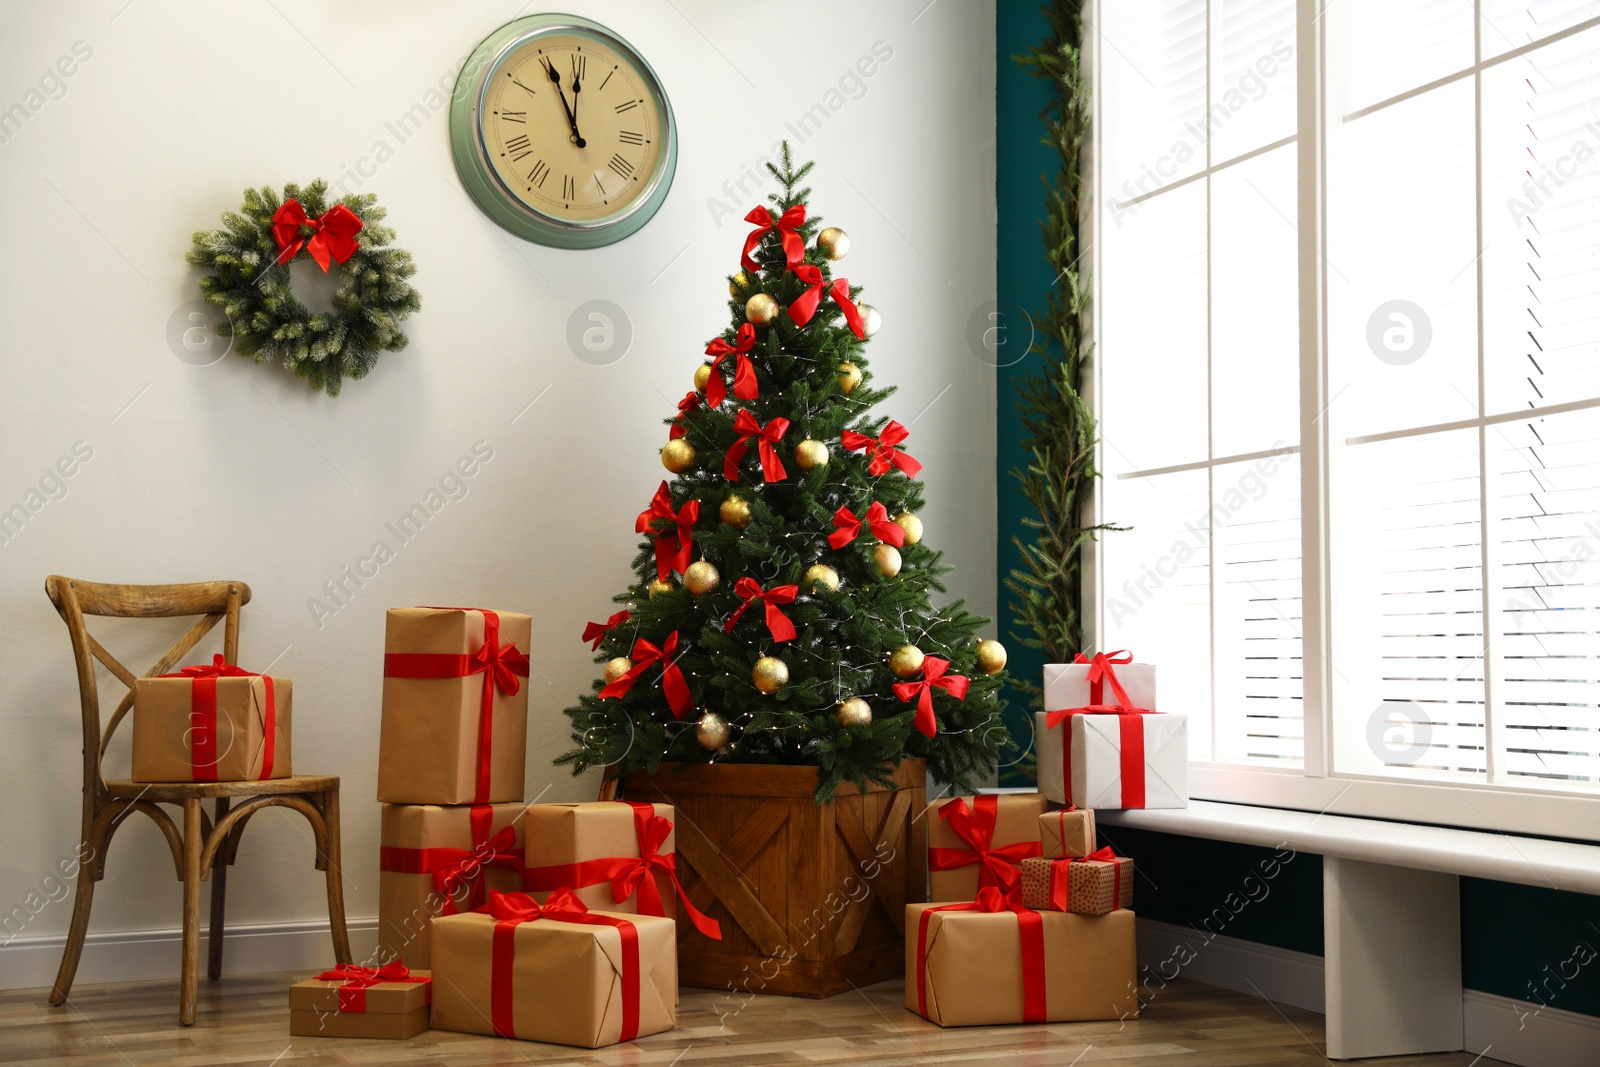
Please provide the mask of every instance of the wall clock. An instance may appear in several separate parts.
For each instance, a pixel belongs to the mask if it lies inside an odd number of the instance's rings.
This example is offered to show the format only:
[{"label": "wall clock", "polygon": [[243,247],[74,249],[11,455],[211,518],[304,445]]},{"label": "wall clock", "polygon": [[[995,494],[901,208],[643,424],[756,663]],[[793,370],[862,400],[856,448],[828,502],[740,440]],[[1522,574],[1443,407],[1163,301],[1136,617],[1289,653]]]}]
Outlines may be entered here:
[{"label": "wall clock", "polygon": [[592,21],[565,14],[541,14],[518,19],[500,28],[478,45],[459,75],[451,105],[451,141],[456,168],[473,200],[490,218],[514,234],[542,244],[569,249],[595,248],[618,241],[639,230],[663,204],[676,169],[677,133],[670,104],[651,66],[624,39]]}]

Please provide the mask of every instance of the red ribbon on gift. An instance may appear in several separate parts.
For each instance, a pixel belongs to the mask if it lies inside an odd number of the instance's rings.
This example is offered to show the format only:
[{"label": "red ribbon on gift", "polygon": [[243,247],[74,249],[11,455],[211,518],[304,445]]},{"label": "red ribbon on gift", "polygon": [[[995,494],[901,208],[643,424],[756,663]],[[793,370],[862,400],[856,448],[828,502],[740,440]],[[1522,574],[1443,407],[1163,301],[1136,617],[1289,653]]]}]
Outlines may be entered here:
[{"label": "red ribbon on gift", "polygon": [[959,700],[964,700],[970,682],[965,676],[945,674],[950,665],[949,661],[937,656],[926,656],[923,663],[923,679],[896,683],[892,687],[897,698],[909,703],[915,700],[917,707],[914,723],[917,729],[930,738],[937,734],[937,725],[932,702],[932,690],[936,688],[943,689]]},{"label": "red ribbon on gift", "polygon": [[787,308],[787,313],[797,327],[804,327],[812,320],[820,304],[826,285],[827,291],[845,317],[853,333],[859,338],[866,338],[865,326],[857,306],[850,298],[848,278],[836,278],[829,284],[823,277],[819,268],[808,263],[793,268],[794,274],[809,287]]},{"label": "red ribbon on gift", "polygon": [[880,476],[888,472],[892,466],[902,470],[908,477],[915,478],[922,468],[920,462],[894,447],[907,440],[908,430],[896,421],[890,421],[884,428],[880,436],[876,438],[850,430],[842,431],[842,445],[846,450],[868,449],[870,474]]},{"label": "red ribbon on gift", "polygon": [[582,637],[582,641],[592,641],[591,651],[597,650],[607,633],[619,625],[628,621],[632,617],[628,611],[624,610],[613,614],[605,623],[587,622]]},{"label": "red ribbon on gift", "polygon": [[1047,1009],[1045,960],[1042,915],[1024,905],[1013,895],[1003,894],[991,885],[980,889],[975,901],[926,908],[919,919],[916,966],[917,974],[918,1012],[927,1017],[926,993],[927,931],[932,914],[937,912],[972,911],[995,913],[1010,911],[1016,914],[1018,919],[1023,981],[1023,1023],[1037,1023],[1046,1021]]},{"label": "red ribbon on gift", "polygon": [[725,632],[730,633],[742,616],[759,600],[765,604],[765,622],[774,641],[783,642],[793,640],[797,633],[792,622],[780,609],[780,605],[794,603],[798,593],[798,585],[782,585],[763,591],[759,583],[749,576],[739,578],[733,590],[743,601],[730,617],[725,625]]},{"label": "red ribbon on gift", "polygon": [[673,510],[671,493],[667,482],[663,479],[648,508],[640,513],[636,520],[636,532],[641,534],[654,533],[658,577],[663,583],[671,572],[684,573],[692,560],[693,532],[699,516],[699,502],[695,500],[688,501],[677,513]]},{"label": "red ribbon on gift", "polygon": [[[336,204],[313,221],[298,200],[288,199],[273,215],[273,238],[281,251],[276,261],[280,265],[289,263],[303,246],[325,272],[329,270],[331,259],[344,264],[360,246],[354,237],[365,225],[351,210],[342,204]],[[308,240],[301,237],[300,229],[309,225],[314,231]]]},{"label": "red ribbon on gift", "polygon": [[[1072,801],[1073,789],[1071,719],[1078,715],[1114,715],[1118,717],[1120,758],[1121,808],[1143,808],[1146,802],[1144,725],[1142,716],[1159,713],[1134,706],[1116,676],[1114,665],[1132,663],[1132,652],[1121,650],[1113,653],[1097,652],[1092,659],[1077,652],[1074,663],[1089,664],[1090,702],[1088,706],[1047,712],[1046,729],[1063,724],[1063,778],[1065,799]],[[1106,703],[1103,690],[1108,683],[1117,702]]]},{"label": "red ribbon on gift", "polygon": [[262,764],[259,779],[265,780],[271,777],[275,759],[276,720],[274,679],[268,675],[253,673],[225,662],[222,654],[214,654],[212,665],[189,665],[177,672],[159,676],[165,678],[191,678],[190,747],[191,779],[196,782],[215,782],[221,754],[218,750],[217,680],[223,677],[262,677],[264,691]]},{"label": "red ribbon on gift", "polygon": [[884,505],[875,501],[868,509],[864,520],[858,518],[847,506],[841,506],[832,517],[836,530],[828,537],[829,545],[837,551],[857,538],[864,523],[880,541],[898,547],[904,544],[905,532],[903,528],[891,520]]},{"label": "red ribbon on gift", "polygon": [[725,452],[724,477],[731,482],[739,481],[739,465],[748,451],[751,437],[757,438],[763,476],[766,482],[783,481],[788,474],[775,448],[789,428],[790,420],[776,416],[763,428],[749,410],[741,409],[735,418],[734,429],[740,438]]},{"label": "red ribbon on gift", "polygon": [[373,969],[342,963],[317,975],[316,980],[343,982],[338,991],[338,1013],[364,1013],[367,1009],[367,988],[382,983],[399,983],[422,984],[426,986],[426,1001],[431,1004],[431,978],[412,975],[403,962],[397,960],[380,968]]},{"label": "red ribbon on gift", "polygon": [[956,798],[941,805],[939,815],[967,848],[929,847],[929,871],[950,871],[975,864],[979,865],[979,887],[999,887],[1009,893],[1020,886],[1020,865],[1023,860],[1041,855],[1042,847],[1038,840],[1024,841],[994,848],[993,841],[998,812],[998,796],[985,794],[975,797],[971,809],[964,798]]},{"label": "red ribbon on gift", "polygon": [[675,718],[681,721],[690,708],[692,702],[687,681],[675,661],[680,634],[674,629],[660,648],[643,638],[636,639],[630,655],[634,665],[626,673],[600,690],[599,697],[620,699],[628,693],[637,679],[652,665],[659,662],[662,667],[662,686]]},{"label": "red ribbon on gift", "polygon": [[484,619],[484,644],[471,654],[439,653],[385,653],[384,677],[423,679],[464,678],[483,673],[478,730],[477,777],[474,801],[481,804],[489,800],[492,763],[492,717],[496,690],[509,696],[521,690],[518,679],[528,677],[529,657],[509,643],[502,646],[499,641],[500,618],[493,610],[472,608],[436,608],[432,610],[477,611]]},{"label": "red ribbon on gift", "polygon": [[491,956],[491,1023],[497,1036],[516,1039],[513,1012],[514,998],[513,991],[516,927],[524,923],[546,919],[579,924],[612,926],[620,932],[622,952],[622,1030],[619,1041],[630,1041],[637,1037],[640,1012],[640,971],[637,927],[627,919],[592,912],[567,888],[559,888],[541,905],[527,894],[491,892],[487,903],[475,911],[488,914],[498,920],[493,930]]},{"label": "red ribbon on gift", "polygon": [[706,387],[706,400],[709,407],[716,408],[722,404],[728,391],[720,370],[720,365],[728,355],[735,355],[734,395],[742,400],[749,401],[759,398],[758,386],[753,363],[748,355],[757,340],[754,325],[745,322],[737,330],[735,344],[731,345],[720,338],[710,341],[705,350],[706,355],[715,357],[711,364],[711,374]]},{"label": "red ribbon on gift", "polygon": [[683,421],[690,413],[699,408],[701,401],[700,395],[691,389],[677,405],[679,414],[674,418],[673,423],[669,431],[669,440],[673,440],[683,437],[687,431]]},{"label": "red ribbon on gift", "polygon": [[492,834],[494,807],[488,804],[475,804],[468,809],[472,848],[380,846],[380,872],[406,874],[430,874],[436,891],[442,895],[444,902],[438,914],[451,916],[461,911],[456,901],[463,887],[471,887],[463,905],[469,910],[482,905],[487,897],[487,881],[481,876],[488,866],[520,872],[524,861],[524,851],[515,848],[515,829],[509,825]]},{"label": "red ribbon on gift", "polygon": [[524,887],[535,892],[558,890],[563,887],[584,887],[611,882],[614,902],[620,905],[638,893],[638,914],[665,917],[665,906],[654,873],[659,872],[670,879],[690,921],[700,933],[712,939],[721,940],[720,924],[696,908],[679,881],[675,853],[662,854],[660,849],[672,831],[672,821],[656,814],[652,804],[619,800],[632,808],[639,855],[634,857],[611,857],[529,868],[524,871]]},{"label": "red ribbon on gift", "polygon": [[1103,862],[1112,863],[1114,868],[1114,888],[1112,898],[1112,910],[1117,910],[1120,906],[1122,872],[1121,865],[1115,862],[1117,858],[1110,846],[1105,846],[1085,856],[1052,862],[1049,884],[1049,901],[1052,909],[1065,912],[1069,910],[1070,894],[1070,863]]},{"label": "red ribbon on gift", "polygon": [[[804,259],[804,242],[797,229],[805,222],[806,210],[804,204],[796,204],[785,211],[776,222],[776,228],[780,235],[787,265],[791,270]],[[741,264],[746,271],[758,271],[762,268],[752,257],[764,238],[774,227],[774,221],[769,210],[763,205],[755,208],[744,217],[757,228],[747,237],[741,257]]]}]

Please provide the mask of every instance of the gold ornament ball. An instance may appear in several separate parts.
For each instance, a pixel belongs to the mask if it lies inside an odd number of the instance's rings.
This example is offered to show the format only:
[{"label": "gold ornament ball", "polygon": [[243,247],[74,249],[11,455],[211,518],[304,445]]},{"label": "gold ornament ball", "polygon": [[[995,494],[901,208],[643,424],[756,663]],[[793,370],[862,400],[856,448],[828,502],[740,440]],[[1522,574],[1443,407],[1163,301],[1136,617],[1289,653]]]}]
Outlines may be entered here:
[{"label": "gold ornament ball", "polygon": [[827,445],[820,441],[812,439],[800,441],[795,450],[795,458],[798,465],[804,470],[810,470],[820,467],[826,466],[829,460],[829,451]]},{"label": "gold ornament ball", "polygon": [[841,392],[848,397],[862,381],[862,372],[856,365],[850,362],[842,362],[837,369],[837,379]]},{"label": "gold ornament ball", "polygon": [[862,320],[864,335],[870,338],[877,332],[881,325],[881,313],[873,306],[862,302],[858,307],[858,312]]},{"label": "gold ornament ball", "polygon": [[750,281],[748,274],[742,270],[731,277],[729,288],[730,296],[737,298],[749,287]]},{"label": "gold ornament ball", "polygon": [[701,364],[695,370],[693,379],[695,389],[702,394],[705,392],[712,370],[710,364]]},{"label": "gold ornament ball", "polygon": [[781,689],[789,681],[789,670],[783,661],[774,657],[764,656],[757,660],[752,671],[752,682],[761,693],[770,695]]},{"label": "gold ornament ball", "polygon": [[614,683],[628,672],[633,666],[632,662],[627,656],[613,658],[608,661],[604,668],[604,680],[607,685]]},{"label": "gold ornament ball", "polygon": [[802,583],[809,588],[820,586],[830,592],[836,592],[840,585],[840,578],[838,572],[833,568],[825,564],[818,563],[810,567],[804,572]]},{"label": "gold ornament ball", "polygon": [[881,574],[886,577],[894,577],[900,572],[902,564],[901,554],[895,546],[881,543],[874,547],[873,554],[874,563]]},{"label": "gold ornament ball", "polygon": [[977,662],[980,670],[989,675],[995,674],[1004,669],[1007,661],[1007,651],[1001,643],[992,639],[984,639],[979,642],[977,648]]},{"label": "gold ornament ball", "polygon": [[773,322],[778,316],[781,310],[779,305],[773,297],[764,293],[759,293],[752,296],[745,305],[746,319],[755,326],[766,326]]},{"label": "gold ornament ball", "polygon": [[747,527],[752,520],[752,515],[749,503],[742,497],[735,493],[726,497],[719,507],[719,516],[722,522],[741,530]]},{"label": "gold ornament ball", "polygon": [[731,728],[727,721],[714,712],[706,711],[696,722],[696,739],[703,748],[714,751],[726,747],[731,735]]},{"label": "gold ornament ball", "polygon": [[924,653],[914,645],[907,644],[892,651],[888,659],[889,669],[894,676],[901,679],[908,679],[915,675],[923,668]]},{"label": "gold ornament ball", "polygon": [[837,723],[841,728],[850,729],[871,725],[873,714],[870,705],[864,700],[858,697],[851,697],[838,703],[836,714]]},{"label": "gold ornament ball", "polygon": [[684,584],[690,593],[699,596],[715,590],[720,585],[720,574],[715,566],[707,561],[701,560],[690,564],[684,573]]},{"label": "gold ornament ball", "polygon": [[669,441],[661,450],[661,457],[664,467],[671,473],[678,474],[690,468],[697,457],[694,448],[683,438],[677,438]]},{"label": "gold ornament ball", "polygon": [[921,542],[923,534],[923,523],[917,515],[909,512],[900,512],[894,519],[895,523],[901,527],[905,534],[904,543],[908,545],[915,545]]},{"label": "gold ornament ball", "polygon": [[848,254],[850,247],[850,239],[845,231],[837,227],[827,227],[820,232],[817,238],[817,247],[829,261],[837,261]]},{"label": "gold ornament ball", "polygon": [[672,591],[674,587],[671,581],[658,578],[650,583],[648,587],[648,595],[651,600],[655,600],[659,596]]}]

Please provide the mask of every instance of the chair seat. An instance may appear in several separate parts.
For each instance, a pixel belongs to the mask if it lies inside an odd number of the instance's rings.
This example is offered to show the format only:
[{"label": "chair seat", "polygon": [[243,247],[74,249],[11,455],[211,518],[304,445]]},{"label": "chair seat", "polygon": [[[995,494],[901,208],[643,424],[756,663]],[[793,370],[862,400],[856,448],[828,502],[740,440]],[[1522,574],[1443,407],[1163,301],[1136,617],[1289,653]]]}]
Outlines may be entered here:
[{"label": "chair seat", "polygon": [[124,779],[106,780],[108,795],[120,798],[137,798],[156,801],[179,801],[196,798],[243,797],[321,792],[338,788],[340,779],[336,776],[302,776],[252,781],[183,783],[147,783]]}]

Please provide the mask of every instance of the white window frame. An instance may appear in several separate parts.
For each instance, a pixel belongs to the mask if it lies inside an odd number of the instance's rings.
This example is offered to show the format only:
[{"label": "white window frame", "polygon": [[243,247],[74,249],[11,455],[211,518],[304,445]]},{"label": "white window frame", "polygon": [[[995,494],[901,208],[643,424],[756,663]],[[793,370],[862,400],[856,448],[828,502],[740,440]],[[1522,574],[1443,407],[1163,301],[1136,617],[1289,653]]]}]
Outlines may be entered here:
[{"label": "white window frame", "polygon": [[[1576,794],[1513,781],[1480,784],[1414,781],[1333,772],[1330,583],[1329,550],[1329,422],[1319,417],[1328,407],[1328,292],[1326,264],[1326,130],[1347,117],[1328,113],[1325,79],[1325,12],[1330,0],[1297,0],[1296,45],[1298,230],[1301,440],[1299,444],[1301,496],[1304,761],[1301,769],[1196,761],[1190,765],[1190,794],[1194,798],[1317,812],[1447,825],[1495,832],[1533,834],[1600,842],[1600,795]],[[1098,234],[1101,205],[1105,204],[1098,109],[1103,97],[1099,78],[1100,12],[1105,0],[1086,0],[1082,57],[1094,109],[1085,155],[1088,176],[1082,230],[1092,279],[1102,277]],[[1092,542],[1084,567],[1084,626],[1092,647],[1099,648],[1107,594]],[[1486,730],[1493,741],[1496,732],[1491,591],[1485,581]],[[1395,102],[1438,84],[1468,77],[1481,84],[1481,70],[1529,50],[1525,46],[1395,98]],[[1095,412],[1104,412],[1101,377],[1092,358],[1086,370],[1086,389]],[[1104,335],[1099,300],[1091,301],[1085,339],[1095,345]],[[1484,433],[1504,416],[1484,415],[1481,388],[1479,417],[1462,424],[1478,428],[1482,464]],[[1477,152],[1477,246],[1482,248],[1482,151]],[[1517,419],[1579,407],[1600,406],[1600,400],[1514,413]],[[1103,487],[1097,483],[1091,504],[1096,521],[1116,521],[1103,507]],[[1209,41],[1215,42],[1220,0],[1208,0]],[[1482,315],[1483,261],[1477,260],[1480,349],[1483,342]],[[1540,39],[1547,44],[1592,26],[1586,23]],[[1486,575],[1493,537],[1483,536]],[[1489,497],[1480,493],[1485,532]],[[1107,470],[1102,441],[1098,469]],[[1488,746],[1491,775],[1496,745]],[[1196,465],[1210,467],[1229,457]],[[1207,62],[1208,81],[1216,64]]]}]

